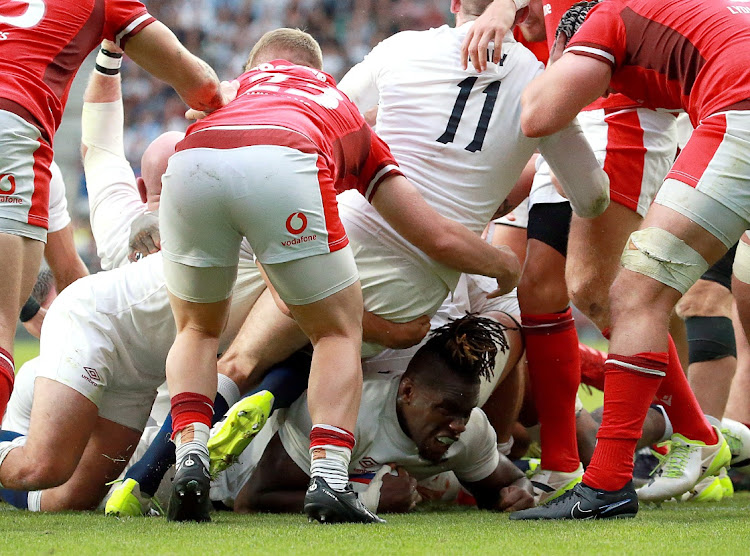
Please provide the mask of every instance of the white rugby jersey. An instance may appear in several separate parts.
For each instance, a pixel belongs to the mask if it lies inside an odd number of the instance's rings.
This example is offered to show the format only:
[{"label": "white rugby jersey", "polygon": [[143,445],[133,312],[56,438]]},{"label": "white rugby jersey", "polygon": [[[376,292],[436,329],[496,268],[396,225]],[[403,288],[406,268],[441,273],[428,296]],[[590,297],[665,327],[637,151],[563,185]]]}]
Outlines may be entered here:
[{"label": "white rugby jersey", "polygon": [[[404,173],[415,185],[429,204],[443,215],[457,221],[479,234],[515,184],[528,160],[537,148],[550,157],[559,179],[566,186],[594,189],[592,179],[607,180],[576,124],[560,133],[565,136],[564,150],[559,144],[559,135],[541,139],[524,137],[520,127],[522,89],[544,68],[533,54],[508,35],[502,46],[501,64],[491,64],[480,75],[472,68],[463,71],[460,61],[462,41],[473,22],[457,28],[446,26],[425,31],[404,31],[383,41],[342,79],[339,86],[363,112],[378,104],[376,131],[388,145]],[[458,273],[430,261],[425,255],[398,236],[366,201],[355,194],[339,195],[340,211],[355,213],[358,223],[401,244],[417,256],[428,261],[451,288],[457,283]]]},{"label": "white rugby jersey", "polygon": [[57,163],[53,161],[50,166],[51,174],[50,186],[49,213],[49,223],[48,232],[53,233],[61,230],[70,224],[71,218],[67,209],[66,191],[62,173]]},{"label": "white rugby jersey", "polygon": [[[476,407],[472,412],[465,431],[449,449],[440,464],[420,458],[416,444],[401,430],[396,411],[396,399],[401,373],[384,371],[368,378],[364,382],[359,415],[354,433],[356,441],[349,468],[349,476],[366,476],[377,471],[385,463],[397,463],[418,480],[449,470],[453,471],[460,480],[471,482],[482,480],[495,470],[499,461],[495,432],[482,411]],[[286,452],[304,472],[309,473],[309,434],[312,427],[305,394],[288,409],[285,418],[279,423],[279,435]]]}]

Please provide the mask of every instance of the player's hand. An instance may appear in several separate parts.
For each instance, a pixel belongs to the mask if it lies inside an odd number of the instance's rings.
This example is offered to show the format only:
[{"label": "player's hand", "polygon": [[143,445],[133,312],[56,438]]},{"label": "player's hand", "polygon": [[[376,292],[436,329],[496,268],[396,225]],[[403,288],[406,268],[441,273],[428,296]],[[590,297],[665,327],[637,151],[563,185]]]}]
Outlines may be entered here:
[{"label": "player's hand", "polygon": [[496,276],[498,287],[496,290],[488,294],[487,298],[492,299],[506,294],[513,290],[519,282],[521,274],[521,266],[518,258],[509,246],[505,245],[496,246],[502,252],[502,256],[504,260],[504,267],[503,272]]},{"label": "player's hand", "polygon": [[[222,81],[220,84],[220,90],[224,106],[236,98],[240,83],[237,79],[232,81]],[[196,110],[191,108],[192,109],[187,110],[185,114],[186,119],[191,120],[199,120],[208,115],[208,112]]]},{"label": "player's hand", "polygon": [[557,61],[562,55],[567,45],[569,38],[564,32],[560,32],[557,36],[553,44],[550,54],[548,62],[548,66]]},{"label": "player's hand", "polygon": [[421,497],[417,490],[417,480],[401,467],[395,467],[396,475],[389,473],[383,476],[378,507],[378,512],[395,513],[404,513],[413,510],[418,503],[421,502]]},{"label": "player's hand", "polygon": [[525,488],[515,485],[510,485],[500,490],[500,498],[498,505],[501,511],[509,512],[521,510],[534,507],[534,499],[532,494]]},{"label": "player's hand", "polygon": [[161,249],[159,225],[158,213],[150,212],[145,212],[134,219],[131,225],[129,243],[129,254],[128,259],[132,262],[136,261],[143,257],[157,252]]},{"label": "player's hand", "polygon": [[112,53],[119,54],[124,53],[124,50],[118,46],[112,41],[104,39],[101,44],[101,48],[106,50]]},{"label": "player's hand", "polygon": [[510,0],[494,0],[476,20],[465,37],[462,45],[461,56],[462,68],[467,69],[469,58],[476,71],[481,72],[485,70],[487,65],[487,53],[490,41],[495,43],[492,62],[496,64],[500,61],[502,53],[501,45],[505,35],[513,26],[516,16],[515,4]]}]

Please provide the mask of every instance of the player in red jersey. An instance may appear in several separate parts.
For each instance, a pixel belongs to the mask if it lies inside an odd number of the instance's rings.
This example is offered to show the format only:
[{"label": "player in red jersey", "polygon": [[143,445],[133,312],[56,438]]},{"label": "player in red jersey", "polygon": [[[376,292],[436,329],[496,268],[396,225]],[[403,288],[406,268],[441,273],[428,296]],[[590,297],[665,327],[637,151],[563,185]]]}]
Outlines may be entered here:
[{"label": "player in red jersey", "polygon": [[[702,0],[611,0],[594,6],[560,59],[528,87],[524,96],[523,131],[531,136],[548,134],[572,119],[584,105],[614,89],[653,108],[685,109],[696,129],[671,169],[640,230],[632,233],[622,257],[622,267],[611,289],[612,335],[606,368],[604,413],[595,453],[579,487],[562,497],[557,505],[524,515],[535,518],[590,518],[634,515],[637,509],[631,483],[633,449],[649,403],[674,371],[667,364],[667,323],[670,312],[682,294],[743,235],[750,222],[750,204],[747,200],[750,140],[750,15],[728,3]],[[717,473],[729,460],[729,449],[717,430],[712,441],[695,441],[696,436],[705,434],[705,426],[673,435],[672,452],[652,483],[641,489],[650,500],[687,491],[699,480]],[[698,407],[690,389],[669,401],[675,404]],[[736,267],[735,273],[741,279],[748,275]]]},{"label": "player in red jersey", "polygon": [[[594,101],[583,109],[577,120],[609,178],[612,203],[600,217],[588,220],[572,216],[565,200],[555,194],[549,170],[544,162],[540,165],[530,197],[530,216],[527,261],[519,287],[524,337],[533,357],[529,359],[530,378],[541,425],[542,463],[532,480],[542,501],[551,500],[580,481],[583,471],[576,448],[574,403],[580,378],[577,336],[569,304],[572,300],[605,334],[609,324],[608,290],[619,268],[619,256],[629,234],[638,228],[672,162],[677,148],[675,118],[670,113],[658,113],[642,107],[626,96],[618,94]],[[491,40],[511,11],[505,0],[495,0],[478,20],[463,44],[477,70],[484,70],[485,60],[474,55]],[[548,47],[553,49],[559,20],[574,0],[542,0]],[[664,396],[689,388],[687,380],[663,385]],[[672,407],[672,413],[679,412],[689,422],[704,419],[680,407]],[[679,367],[676,350],[672,349],[671,366]],[[709,427],[707,439],[713,438]]]},{"label": "player in red jersey", "polygon": [[[511,291],[519,269],[514,255],[489,246],[467,228],[437,214],[402,175],[387,146],[372,131],[351,101],[335,87],[333,79],[322,71],[321,47],[305,32],[283,28],[264,35],[252,51],[235,101],[189,128],[165,174],[160,218],[165,274],[178,331],[167,361],[177,465],[168,519],[208,521],[208,435],[216,386],[216,353],[235,276],[240,239],[247,237],[273,288],[314,346],[308,396],[313,428],[310,435],[311,479],[304,508],[310,517],[324,521],[380,522],[379,518],[362,506],[352,494],[344,491],[362,385],[361,352],[363,301],[353,255],[338,214],[335,196],[340,191],[357,188],[396,230],[437,261],[464,271],[498,277],[502,291]],[[453,245],[434,244],[439,235]],[[439,230],[451,230],[446,237]]]},{"label": "player in red jersey", "polygon": [[[216,74],[205,63],[190,54],[167,28],[152,17],[142,3],[136,0],[17,0],[0,5],[0,255],[4,270],[0,286],[0,413],[4,412],[14,379],[13,342],[18,315],[32,288],[40,263],[48,225],[49,184],[53,137],[62,117],[71,83],[83,60],[105,38],[124,48],[131,58],[149,72],[172,85],[191,107],[209,110],[223,106],[224,100]],[[122,54],[103,50],[96,61],[105,72],[118,71]]]}]

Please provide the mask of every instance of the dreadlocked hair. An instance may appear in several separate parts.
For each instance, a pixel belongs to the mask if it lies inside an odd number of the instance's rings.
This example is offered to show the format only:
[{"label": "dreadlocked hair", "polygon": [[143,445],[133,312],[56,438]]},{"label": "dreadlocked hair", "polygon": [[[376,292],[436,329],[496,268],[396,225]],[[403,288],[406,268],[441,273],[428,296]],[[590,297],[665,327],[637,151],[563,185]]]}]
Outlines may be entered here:
[{"label": "dreadlocked hair", "polygon": [[567,37],[566,42],[571,39],[583,23],[591,8],[598,4],[599,0],[588,1],[584,0],[573,4],[570,9],[564,13],[556,30],[555,41],[561,32]]},{"label": "dreadlocked hair", "polygon": [[508,341],[504,332],[508,327],[490,318],[483,317],[476,314],[468,313],[463,317],[452,320],[446,324],[434,330],[431,334],[423,349],[431,351],[443,359],[459,374],[472,381],[491,380],[494,374],[495,359],[499,349],[504,354],[509,348]]}]

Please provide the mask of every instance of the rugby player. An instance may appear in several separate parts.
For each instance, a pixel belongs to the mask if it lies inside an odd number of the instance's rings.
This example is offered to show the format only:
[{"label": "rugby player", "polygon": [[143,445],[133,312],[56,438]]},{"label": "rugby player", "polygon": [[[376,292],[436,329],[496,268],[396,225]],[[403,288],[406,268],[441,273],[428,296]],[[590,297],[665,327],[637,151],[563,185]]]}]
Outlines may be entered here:
[{"label": "rugby player", "polygon": [[[514,185],[537,146],[547,154],[577,211],[590,217],[604,210],[608,201],[606,177],[576,126],[541,141],[527,139],[520,131],[518,116],[521,90],[542,68],[533,55],[509,36],[502,47],[505,58],[502,65],[495,65],[491,74],[479,75],[458,69],[461,39],[483,6],[453,2],[459,27],[400,33],[382,43],[342,80],[342,88],[364,113],[377,104],[377,130],[389,144],[402,169],[434,209],[480,234]],[[339,195],[339,212],[354,251],[360,273],[365,308],[380,316],[398,322],[433,314],[458,281],[460,273],[446,268],[409,243],[409,236],[389,225],[362,197],[351,191]],[[252,389],[269,365],[288,356],[291,349],[300,349],[306,342],[292,322],[272,306],[261,315],[257,304],[240,334],[219,365],[219,371],[232,379],[243,393]],[[381,347],[364,345],[363,356],[375,355]]]},{"label": "rugby player", "polygon": [[[532,489],[528,481],[506,457],[498,453],[495,432],[482,411],[476,408],[480,394],[480,382],[488,382],[497,368],[498,345],[505,346],[504,327],[492,318],[468,315],[434,330],[429,340],[414,354],[405,372],[381,371],[368,375],[364,382],[361,410],[356,429],[357,443],[347,470],[351,478],[360,482],[374,475],[381,479],[383,473],[377,473],[385,463],[404,470],[411,477],[420,480],[448,470],[454,471],[463,485],[474,495],[480,508],[505,511],[533,507]],[[292,405],[286,413],[264,429],[243,455],[239,463],[222,473],[212,486],[211,498],[230,504],[239,513],[253,511],[298,512],[303,508],[304,487],[308,482],[310,455],[306,447],[312,425],[307,408],[307,399],[303,397]],[[408,485],[404,496],[395,496],[390,500],[381,497],[381,480],[373,480],[360,496],[372,511],[409,511],[418,499]]]},{"label": "rugby player", "polygon": [[[72,3],[65,0],[27,0],[3,5],[0,22],[0,131],[0,254],[7,268],[0,292],[0,414],[4,411],[11,392],[14,378],[13,344],[16,319],[31,290],[39,267],[48,226],[50,166],[53,156],[52,143],[55,132],[60,123],[73,77],[88,53],[105,38],[125,48],[129,56],[144,69],[173,86],[189,106],[210,111],[223,105],[235,91],[229,84],[223,90],[212,68],[186,50],[168,28],[155,20],[137,0],[114,0],[103,3],[90,0]],[[105,71],[119,67],[121,56],[102,53],[97,62]]]},{"label": "rugby player", "polygon": [[[745,153],[748,144],[750,83],[750,16],[729,6],[698,0],[659,2],[648,0],[613,0],[596,5],[568,44],[564,54],[524,94],[523,130],[530,135],[547,134],[568,123],[585,104],[612,90],[624,93],[650,107],[686,111],[696,129],[674,164],[639,231],[632,233],[622,257],[622,267],[611,289],[612,333],[605,382],[605,406],[595,454],[580,484],[547,507],[520,513],[518,517],[561,519],[628,517],[638,512],[637,499],[631,483],[633,450],[648,406],[662,383],[675,373],[668,363],[667,323],[670,312],[682,294],[744,234],[750,215],[741,194],[749,171]],[[720,433],[703,421],[688,429],[669,415],[678,434],[673,435],[671,451],[656,480],[640,490],[652,500],[681,494],[705,477],[715,474],[730,461],[730,452]],[[672,403],[699,409],[691,391],[687,389],[674,392]],[[741,244],[734,265],[735,276],[743,276]],[[663,48],[634,48],[628,37],[637,36],[638,45],[669,44]],[[677,75],[666,71],[680,60],[684,61]]]}]

